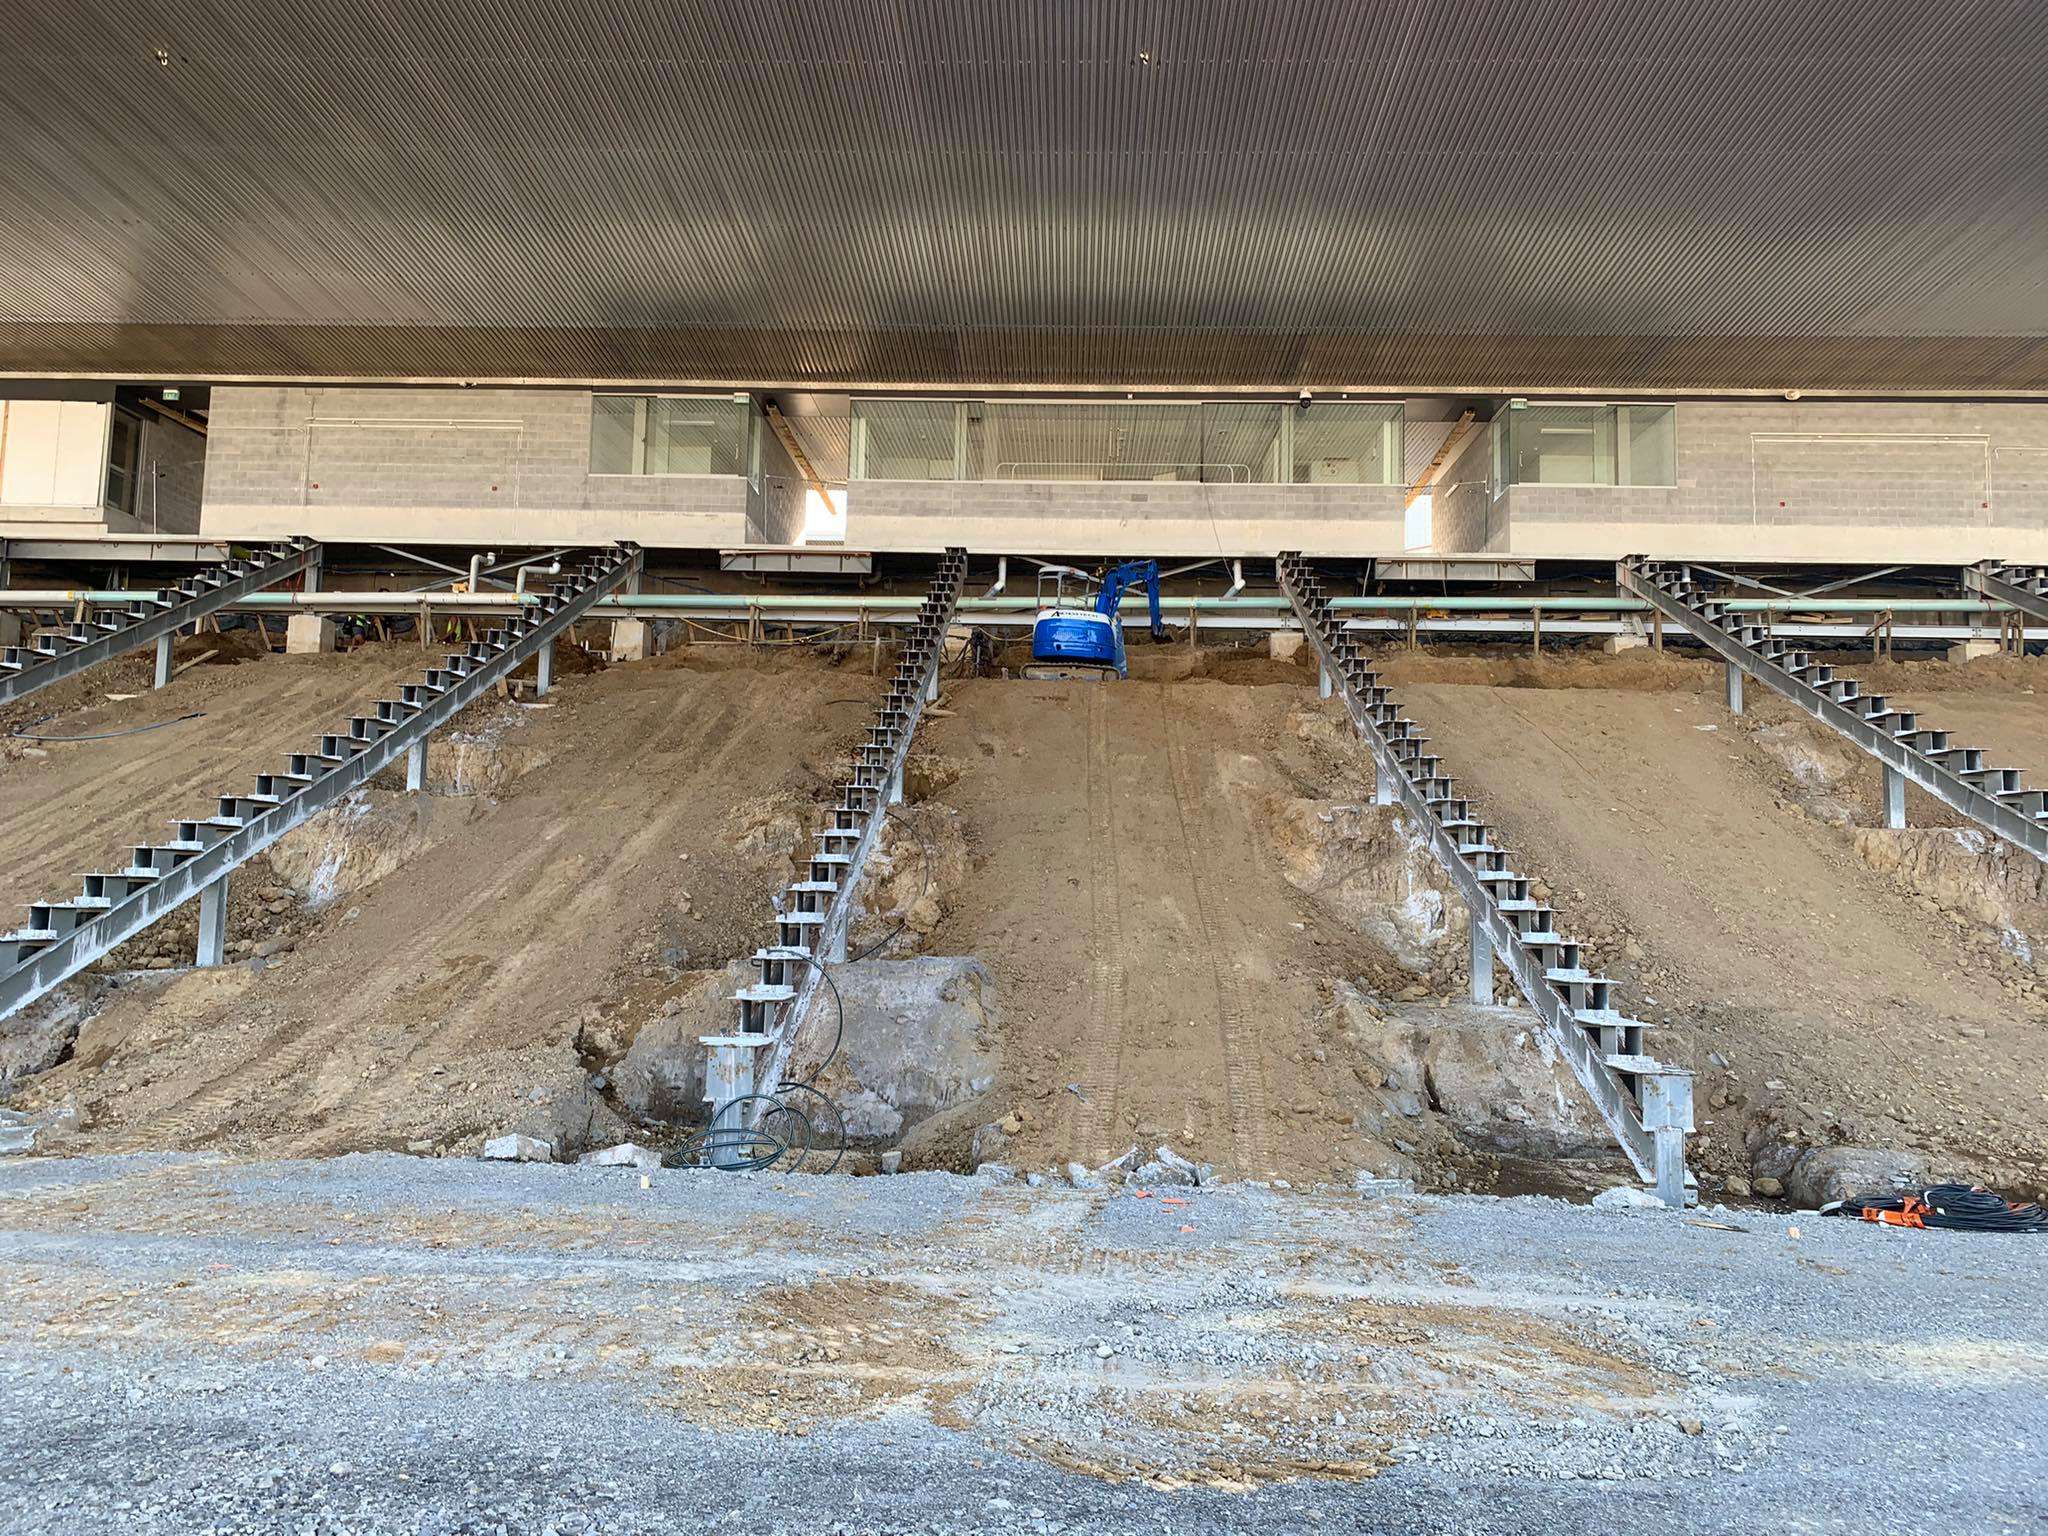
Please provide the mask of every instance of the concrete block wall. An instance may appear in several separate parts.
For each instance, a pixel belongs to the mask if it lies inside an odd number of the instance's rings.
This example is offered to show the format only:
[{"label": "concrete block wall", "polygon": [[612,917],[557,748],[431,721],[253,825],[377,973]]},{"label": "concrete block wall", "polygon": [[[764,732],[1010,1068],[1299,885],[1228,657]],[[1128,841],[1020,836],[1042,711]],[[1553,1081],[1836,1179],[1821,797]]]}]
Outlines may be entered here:
[{"label": "concrete block wall", "polygon": [[1434,551],[1476,553],[1493,551],[1505,533],[1504,508],[1497,508],[1488,484],[1491,437],[1486,423],[1477,423],[1464,439],[1439,478],[1432,495],[1432,547]]},{"label": "concrete block wall", "polygon": [[1482,523],[1468,513],[1437,527],[1443,552],[1503,552],[1527,556],[1611,558],[1628,553],[1708,559],[1965,562],[1988,556],[2048,562],[2048,404],[1758,401],[1678,404],[1676,485],[1667,488],[1515,486],[1489,507]]},{"label": "concrete block wall", "polygon": [[849,487],[846,541],[850,546],[883,550],[938,551],[953,543],[984,551],[1086,555],[1182,557],[1264,555],[1292,547],[1317,555],[1398,555],[1403,545],[1403,487],[1343,485],[1208,485],[1195,483],[998,481],[980,482],[856,481]]},{"label": "concrete block wall", "polygon": [[749,501],[747,540],[748,544],[785,546],[799,543],[804,527],[807,486],[781,441],[764,419],[758,423],[761,452],[761,486]]},{"label": "concrete block wall", "polygon": [[492,545],[591,544],[631,538],[651,547],[718,548],[746,543],[753,492],[746,477],[592,475],[588,469],[592,395],[582,391],[334,388],[222,386],[213,391],[200,531],[209,537],[262,538],[301,532],[333,540],[420,541]]}]

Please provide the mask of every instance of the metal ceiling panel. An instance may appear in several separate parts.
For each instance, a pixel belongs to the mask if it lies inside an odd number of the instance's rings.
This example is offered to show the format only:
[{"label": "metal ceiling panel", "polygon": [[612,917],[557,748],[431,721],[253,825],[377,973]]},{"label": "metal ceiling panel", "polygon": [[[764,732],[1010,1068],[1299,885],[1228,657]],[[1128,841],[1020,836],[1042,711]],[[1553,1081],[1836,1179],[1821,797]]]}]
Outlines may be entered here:
[{"label": "metal ceiling panel", "polygon": [[2048,7],[2027,0],[1879,1],[1856,10],[1727,0],[1294,0],[1252,7],[1230,0],[465,0],[317,8],[271,0],[15,0],[0,139],[0,370],[230,377],[537,378],[786,383],[1254,387],[2048,390]]}]

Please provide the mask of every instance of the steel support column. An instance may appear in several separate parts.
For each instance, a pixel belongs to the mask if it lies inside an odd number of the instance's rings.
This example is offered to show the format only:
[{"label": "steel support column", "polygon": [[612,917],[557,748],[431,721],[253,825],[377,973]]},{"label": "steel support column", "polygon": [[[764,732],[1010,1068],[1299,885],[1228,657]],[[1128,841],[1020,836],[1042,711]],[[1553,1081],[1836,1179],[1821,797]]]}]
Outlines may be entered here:
[{"label": "steel support column", "polygon": [[175,632],[165,632],[158,637],[155,643],[153,689],[161,690],[167,686],[171,678]]},{"label": "steel support column", "polygon": [[226,940],[229,882],[230,876],[224,873],[202,889],[200,895],[196,965],[202,968],[217,967],[224,962]]},{"label": "steel support column", "polygon": [[1907,827],[1905,794],[1906,780],[1903,774],[1889,765],[1884,765],[1883,772],[1885,810],[1885,825],[1891,830],[1902,830]]},{"label": "steel support column", "polygon": [[1494,946],[1486,931],[1483,913],[1473,911],[1470,915],[1469,934],[1470,1000],[1474,1005],[1491,1006],[1495,1001],[1494,974]]},{"label": "steel support column", "polygon": [[1725,676],[1726,706],[1732,714],[1739,716],[1744,713],[1744,696],[1743,671],[1732,661],[1725,664]]},{"label": "steel support column", "polygon": [[553,679],[555,642],[551,640],[540,648],[536,662],[536,697],[545,697],[550,691]]}]

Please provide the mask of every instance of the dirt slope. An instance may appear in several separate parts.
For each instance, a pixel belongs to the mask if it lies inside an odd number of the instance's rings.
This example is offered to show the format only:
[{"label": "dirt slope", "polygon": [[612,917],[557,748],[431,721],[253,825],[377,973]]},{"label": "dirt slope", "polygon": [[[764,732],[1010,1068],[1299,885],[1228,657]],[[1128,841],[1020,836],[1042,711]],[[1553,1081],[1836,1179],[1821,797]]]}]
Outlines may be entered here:
[{"label": "dirt slope", "polygon": [[933,721],[927,745],[959,771],[943,796],[960,813],[975,858],[931,946],[941,953],[977,954],[998,976],[1006,1021],[1005,1062],[1033,1117],[1015,1156],[1026,1167],[1072,1158],[1093,1162],[1160,1141],[1242,1173],[1329,1171],[1354,1155],[1338,1122],[1343,1066],[1318,1044],[1319,981],[1328,974],[1362,975],[1385,962],[1361,937],[1326,922],[1284,878],[1254,815],[1257,787],[1267,778],[1296,794],[1357,796],[1356,776],[1319,756],[1289,728],[1289,716],[1310,693],[1302,687],[1132,681],[1115,685],[978,681],[949,688],[950,717]]},{"label": "dirt slope", "polygon": [[[272,657],[232,666],[200,665],[155,691],[113,702],[100,693],[82,707],[22,728],[48,735],[94,735],[165,722],[162,729],[81,744],[4,742],[0,772],[0,899],[20,903],[75,891],[77,872],[103,867],[127,846],[168,836],[167,820],[212,809],[215,796],[245,789],[253,774],[282,766],[281,758],[419,672],[424,664],[416,645],[368,648],[345,656]],[[34,694],[16,707],[25,710],[43,697]],[[28,718],[40,721],[48,702]],[[178,721],[196,711],[204,718]]]},{"label": "dirt slope", "polygon": [[[2048,1035],[2035,1011],[2016,1002],[1990,958],[1871,869],[1856,853],[1852,833],[1801,813],[1791,777],[1715,699],[1691,694],[1425,685],[1403,689],[1412,711],[1528,869],[1551,882],[1570,925],[1593,940],[1598,963],[1629,983],[1627,1002],[1660,1023],[1655,1050],[1697,1069],[1700,1117],[1709,1164],[1732,1170],[1747,1161],[1734,1140],[1767,1124],[1809,1139],[1938,1148],[1974,1167],[2039,1170],[2048,1158]],[[1933,702],[1952,719],[2011,708],[2011,699],[1945,693]],[[2020,740],[2048,726],[2040,717],[2000,728]]]},{"label": "dirt slope", "polygon": [[867,720],[876,686],[864,661],[843,673],[827,667],[712,668],[673,658],[563,682],[549,708],[524,711],[510,738],[545,764],[515,781],[502,798],[362,892],[339,901],[285,963],[181,974],[158,990],[124,992],[80,1035],[74,1060],[32,1085],[31,1104],[75,1093],[88,1114],[87,1145],[262,1148],[292,1154],[455,1140],[494,1131],[534,1104],[600,1117],[577,1046],[579,1033],[621,1016],[674,983],[685,968],[718,965],[768,933],[768,891],[781,881],[805,811]]}]

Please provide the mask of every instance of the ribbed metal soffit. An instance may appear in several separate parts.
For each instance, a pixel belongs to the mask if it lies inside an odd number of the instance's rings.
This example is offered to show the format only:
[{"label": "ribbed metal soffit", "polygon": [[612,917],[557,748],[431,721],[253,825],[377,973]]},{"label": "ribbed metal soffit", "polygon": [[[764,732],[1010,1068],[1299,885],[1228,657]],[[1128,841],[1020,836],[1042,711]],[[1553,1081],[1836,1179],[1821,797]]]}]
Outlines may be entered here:
[{"label": "ribbed metal soffit", "polygon": [[510,0],[344,5],[15,0],[0,128],[0,368],[233,375],[639,378],[753,381],[1498,387],[2048,388],[2048,4],[1756,4],[1278,0]]}]

